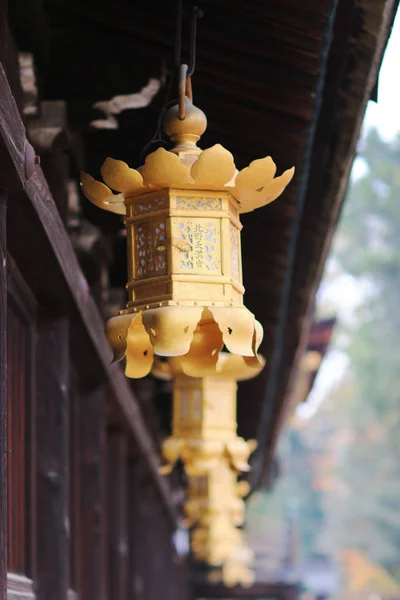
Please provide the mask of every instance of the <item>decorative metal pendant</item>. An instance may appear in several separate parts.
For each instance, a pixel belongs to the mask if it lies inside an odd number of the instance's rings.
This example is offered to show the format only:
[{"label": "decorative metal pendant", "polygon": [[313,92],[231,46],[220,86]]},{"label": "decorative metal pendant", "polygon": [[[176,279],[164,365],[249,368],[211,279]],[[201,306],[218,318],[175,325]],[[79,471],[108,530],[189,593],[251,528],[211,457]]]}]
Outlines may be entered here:
[{"label": "decorative metal pendant", "polygon": [[236,403],[237,381],[253,378],[262,370],[265,360],[259,355],[258,367],[248,366],[242,357],[222,352],[220,356],[213,374],[200,378],[189,377],[182,372],[181,364],[185,357],[173,358],[166,362],[157,361],[152,370],[154,376],[165,379],[173,379],[173,404],[174,410],[172,435],[163,442],[163,455],[167,465],[163,469],[164,473],[170,471],[180,458],[184,463],[185,469],[189,476],[206,474],[217,467],[222,459],[226,459],[229,467],[236,473],[249,470],[248,459],[255,448],[254,440],[247,441],[237,436]]},{"label": "decorative metal pendant", "polygon": [[106,334],[118,361],[126,356],[126,376],[140,379],[151,371],[155,354],[164,357],[186,357],[181,363],[183,373],[196,377],[213,373],[223,345],[232,353],[244,357],[252,365],[258,362],[257,351],[263,336],[262,326],[243,304],[243,293],[240,236],[240,214],[257,209],[275,200],[283,191],[293,176],[294,168],[275,178],[276,166],[270,157],[255,161],[238,173],[231,153],[218,144],[203,151],[196,146],[207,125],[205,114],[185,98],[185,118],[181,121],[177,105],[166,112],[163,127],[174,145],[171,151],[159,149],[148,155],[144,165],[136,171],[123,162],[108,158],[100,171],[107,186],[82,172],[82,188],[88,199],[98,207],[126,216],[128,251],[128,305],[107,323]]}]

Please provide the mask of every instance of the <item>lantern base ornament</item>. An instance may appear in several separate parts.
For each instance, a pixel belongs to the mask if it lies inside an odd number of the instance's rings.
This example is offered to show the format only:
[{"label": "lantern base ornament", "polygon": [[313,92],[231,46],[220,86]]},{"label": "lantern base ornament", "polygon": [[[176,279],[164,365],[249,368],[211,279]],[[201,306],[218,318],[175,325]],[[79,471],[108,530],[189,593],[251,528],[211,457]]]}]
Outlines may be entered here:
[{"label": "lantern base ornament", "polygon": [[163,357],[187,357],[184,373],[196,377],[206,375],[214,369],[223,345],[231,352],[256,363],[258,350],[263,334],[262,327],[243,304],[243,293],[240,235],[240,214],[254,210],[271,202],[279,196],[293,177],[294,168],[275,178],[276,166],[270,157],[254,161],[239,173],[236,169],[232,154],[219,144],[203,151],[196,145],[207,125],[206,115],[185,98],[185,118],[181,120],[177,105],[165,112],[164,129],[174,145],[171,151],[160,148],[147,156],[144,165],[135,171],[122,161],[107,158],[100,171],[107,186],[83,172],[81,176],[82,189],[89,200],[99,207],[125,216],[128,262],[128,306],[107,323],[106,335],[114,351],[114,360],[126,359],[126,375],[137,379],[150,373],[155,355]]},{"label": "lantern base ornament", "polygon": [[248,567],[251,551],[247,548],[242,532],[237,528],[243,524],[245,507],[243,499],[250,489],[245,481],[238,482],[238,473],[249,469],[248,459],[255,446],[255,442],[245,440],[237,436],[236,409],[237,382],[255,377],[263,369],[264,361],[260,356],[257,367],[249,366],[241,356],[221,352],[211,376],[193,378],[184,374],[185,356],[171,358],[167,361],[156,359],[152,372],[154,376],[166,380],[173,380],[173,435],[164,441],[162,449],[166,464],[161,471],[165,473],[171,471],[179,458],[183,461],[188,478],[187,498],[184,505],[186,524],[191,527],[191,548],[195,560],[222,567],[218,574],[228,582],[238,581],[245,586],[252,580],[252,572]]},{"label": "lantern base ornament", "polygon": [[171,358],[168,362],[157,359],[151,373],[156,377],[167,380],[173,379],[173,428],[172,435],[164,441],[162,449],[167,466],[162,472],[170,471],[179,459],[183,460],[188,476],[206,474],[218,467],[224,459],[235,473],[249,470],[248,459],[256,446],[255,441],[251,440],[247,441],[237,436],[236,407],[237,381],[251,379],[260,373],[266,361],[260,356],[256,366],[247,364],[242,357],[227,353],[221,352],[213,374],[202,378],[189,377],[183,372],[186,356]]}]

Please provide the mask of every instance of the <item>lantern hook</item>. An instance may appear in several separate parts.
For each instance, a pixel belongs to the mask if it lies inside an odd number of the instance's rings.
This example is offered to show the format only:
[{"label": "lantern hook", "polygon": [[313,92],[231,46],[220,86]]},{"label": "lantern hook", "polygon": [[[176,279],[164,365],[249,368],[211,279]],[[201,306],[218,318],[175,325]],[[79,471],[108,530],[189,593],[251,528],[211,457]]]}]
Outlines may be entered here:
[{"label": "lantern hook", "polygon": [[197,19],[203,17],[203,11],[196,6],[193,6],[191,16],[190,51],[190,56],[189,65],[181,64],[181,48],[182,30],[183,4],[182,0],[178,0],[177,6],[176,31],[175,44],[174,48],[175,66],[179,73],[178,81],[179,101],[179,116],[180,120],[185,120],[185,97],[193,101],[191,78],[195,70],[196,62],[196,47],[197,25]]}]

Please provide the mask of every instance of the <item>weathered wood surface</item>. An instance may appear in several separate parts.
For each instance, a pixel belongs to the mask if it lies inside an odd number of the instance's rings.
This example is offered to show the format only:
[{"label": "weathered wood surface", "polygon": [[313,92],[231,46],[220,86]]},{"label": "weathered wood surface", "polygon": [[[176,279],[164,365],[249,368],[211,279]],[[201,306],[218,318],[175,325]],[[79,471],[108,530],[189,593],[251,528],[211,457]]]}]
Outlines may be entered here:
[{"label": "weathered wood surface", "polygon": [[[15,195],[10,212],[10,225],[14,234],[9,240],[10,248],[21,269],[25,266],[23,274],[40,304],[54,310],[69,309],[71,316],[71,351],[78,374],[87,387],[92,388],[104,382],[108,383],[113,396],[119,405],[123,418],[127,422],[141,452],[148,464],[150,472],[172,522],[176,521],[176,514],[171,499],[168,483],[158,473],[159,462],[136,399],[133,395],[119,365],[111,365],[111,352],[103,332],[104,324],[78,263],[66,231],[39,165],[35,164],[35,159],[26,139],[25,130],[6,78],[4,71],[0,63],[0,85],[2,101],[0,105],[0,135],[26,194]],[[26,245],[30,239],[35,239],[35,254]]]},{"label": "weathered wood surface", "polygon": [[36,491],[35,483],[36,479],[35,408],[36,404],[35,377],[35,362],[36,302],[10,255],[7,255],[7,363],[8,429],[8,550],[7,570],[11,572],[29,574],[35,573],[35,550],[33,542],[36,535],[36,513],[35,509]]},{"label": "weathered wood surface", "polygon": [[79,597],[88,600],[102,600],[106,597],[105,586],[105,539],[106,523],[105,519],[104,442],[104,419],[105,397],[104,390],[100,389],[82,395],[79,399],[79,436],[80,452],[78,469],[79,473],[80,502],[77,515],[79,534],[79,561],[77,577],[77,592]]},{"label": "weathered wood surface", "polygon": [[[0,600],[6,600],[7,588],[7,472],[7,257],[6,234],[6,217],[7,199],[4,189],[4,183],[5,173],[0,179]],[[0,0],[0,62],[6,61],[6,40],[7,18],[7,0]],[[0,142],[0,165],[5,154],[2,144]]]},{"label": "weathered wood surface", "polygon": [[244,599],[259,598],[265,599],[272,598],[276,600],[297,600],[300,596],[300,586],[297,584],[291,584],[281,581],[266,583],[256,583],[248,588],[237,586],[232,588],[228,588],[224,585],[220,585],[204,583],[195,583],[193,586],[193,598],[213,599],[240,598]]},{"label": "weathered wood surface", "polygon": [[7,545],[7,270],[6,237],[6,195],[0,190],[0,600],[6,600]]},{"label": "weathered wood surface", "polygon": [[140,470],[136,460],[130,459],[128,465],[128,575],[127,588],[128,598],[135,598],[135,600],[146,600],[144,574],[146,558],[145,552],[146,548],[144,536],[145,534],[144,529],[145,525],[142,520],[139,511],[140,495],[141,491]]},{"label": "weathered wood surface", "polygon": [[79,428],[80,400],[76,379],[73,370],[70,370],[69,385],[70,392],[69,395],[70,400],[69,407],[69,471],[68,475],[69,485],[69,565],[69,592],[78,590],[78,576],[81,552],[80,543],[80,528],[79,517],[81,502],[81,488],[80,465],[81,442]]},{"label": "weathered wood surface", "polygon": [[107,481],[106,485],[108,498],[107,506],[108,556],[108,593],[107,597],[116,600],[127,600],[128,584],[127,580],[128,570],[128,454],[126,432],[112,429],[107,436]]},{"label": "weathered wood surface", "polygon": [[[367,104],[372,94],[378,78],[382,58],[398,0],[383,0],[373,3],[362,0],[356,9],[351,4],[339,3],[335,31],[320,114],[315,134],[305,208],[296,257],[285,337],[285,349],[280,370],[281,384],[271,416],[269,427],[270,436],[265,457],[265,465],[270,463],[278,438],[289,408],[283,401],[289,397],[284,392],[293,385],[290,376],[295,377],[299,362],[308,344],[312,325],[315,298],[344,200]],[[359,29],[358,18],[359,12],[363,13],[363,27]],[[350,99],[345,110],[340,110],[345,96]],[[292,366],[291,373],[288,365]]]},{"label": "weathered wood surface", "polygon": [[37,493],[36,506],[36,571],[34,575],[37,582],[37,600],[67,600],[69,567],[69,554],[67,524],[68,502],[68,419],[69,415],[68,364],[68,321],[65,317],[57,319],[39,322],[36,351],[36,379],[37,383],[36,422],[36,468],[37,472],[36,489]]}]

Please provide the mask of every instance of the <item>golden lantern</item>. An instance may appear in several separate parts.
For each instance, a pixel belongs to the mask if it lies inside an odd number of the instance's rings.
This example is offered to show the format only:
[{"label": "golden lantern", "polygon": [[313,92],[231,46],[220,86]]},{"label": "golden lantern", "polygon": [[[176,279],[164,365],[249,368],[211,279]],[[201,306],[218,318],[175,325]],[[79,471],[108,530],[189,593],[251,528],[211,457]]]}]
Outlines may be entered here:
[{"label": "golden lantern", "polygon": [[181,364],[184,374],[196,377],[213,372],[223,345],[232,353],[244,357],[249,363],[257,361],[257,351],[262,339],[262,327],[243,303],[243,293],[240,236],[240,215],[259,208],[275,200],[283,191],[293,176],[294,168],[275,178],[276,167],[271,157],[257,160],[241,171],[237,172],[232,154],[219,144],[203,151],[196,146],[207,125],[206,116],[187,97],[183,103],[168,110],[164,118],[164,129],[174,146],[171,151],[159,149],[148,155],[143,166],[136,170],[121,161],[108,158],[100,169],[105,185],[82,172],[81,178],[82,188],[87,198],[98,207],[125,216],[128,252],[128,305],[107,323],[106,334],[118,361],[126,356],[126,375],[137,379],[150,373],[155,355],[163,357],[185,357]]},{"label": "golden lantern", "polygon": [[195,560],[205,562],[212,566],[216,566],[221,565],[228,561],[234,554],[236,549],[244,545],[244,536],[241,530],[234,526],[227,515],[222,513],[213,517],[208,524],[195,527],[191,534],[191,549]]},{"label": "golden lantern", "polygon": [[196,561],[206,562],[210,566],[223,568],[210,574],[214,579],[219,578],[229,585],[234,585],[238,583],[245,585],[251,584],[253,580],[253,574],[249,568],[254,558],[254,554],[247,544],[245,534],[232,521],[232,515],[221,505],[219,510],[215,510],[207,519],[203,519],[196,524],[191,533],[191,547],[193,556]]},{"label": "golden lantern", "polygon": [[[239,555],[243,558],[245,543],[243,534],[237,527],[243,524],[245,506],[242,497],[244,493],[243,486],[237,482],[237,474],[226,459],[222,459],[217,466],[205,474],[189,476],[188,497],[184,507],[188,525],[194,526],[191,536],[191,544],[193,556],[197,560],[204,561],[213,566],[228,563],[232,565]],[[251,561],[252,556],[251,552],[248,548],[248,556]]]},{"label": "golden lantern", "polygon": [[227,459],[223,458],[216,466],[208,472],[200,475],[193,475],[189,476],[188,487],[188,497],[184,509],[188,524],[208,525],[215,517],[222,513],[226,515],[234,526],[239,526],[243,524],[244,518],[245,505],[242,498],[243,494],[242,486],[237,482],[237,473],[233,470]]},{"label": "golden lantern", "polygon": [[236,407],[237,382],[255,377],[264,367],[264,360],[260,355],[256,364],[250,365],[240,356],[221,352],[214,368],[214,373],[201,378],[188,377],[183,371],[185,356],[170,359],[164,362],[157,360],[152,371],[154,376],[165,379],[173,379],[173,428],[172,435],[164,441],[162,449],[167,466],[163,469],[166,473],[173,468],[178,459],[182,459],[188,475],[202,475],[218,467],[224,458],[235,473],[249,470],[248,459],[255,448],[254,440],[247,441],[237,436]]},{"label": "golden lantern", "polygon": [[255,580],[255,572],[251,569],[251,565],[253,558],[253,554],[244,543],[233,550],[228,560],[223,563],[221,567],[213,569],[208,576],[209,583],[222,583],[227,587],[233,587],[239,585],[245,588],[248,588],[252,586]]},{"label": "golden lantern", "polygon": [[172,436],[165,440],[162,449],[167,466],[161,468],[162,472],[170,472],[178,459],[183,460],[188,477],[187,497],[184,507],[187,525],[193,527],[191,534],[191,549],[195,559],[222,568],[217,572],[227,582],[239,582],[243,585],[250,585],[253,575],[247,564],[252,558],[252,553],[246,545],[243,532],[238,529],[244,522],[245,507],[243,498],[248,492],[248,483],[237,480],[239,472],[248,470],[248,457],[255,447],[255,441],[247,441],[237,436],[236,409],[237,382],[255,377],[263,369],[264,361],[260,355],[256,364],[249,365],[242,356],[221,352],[212,372],[204,377],[190,377],[184,373],[185,356],[173,357],[166,361],[157,358],[153,366],[152,375],[165,380],[173,380],[173,427]]}]

